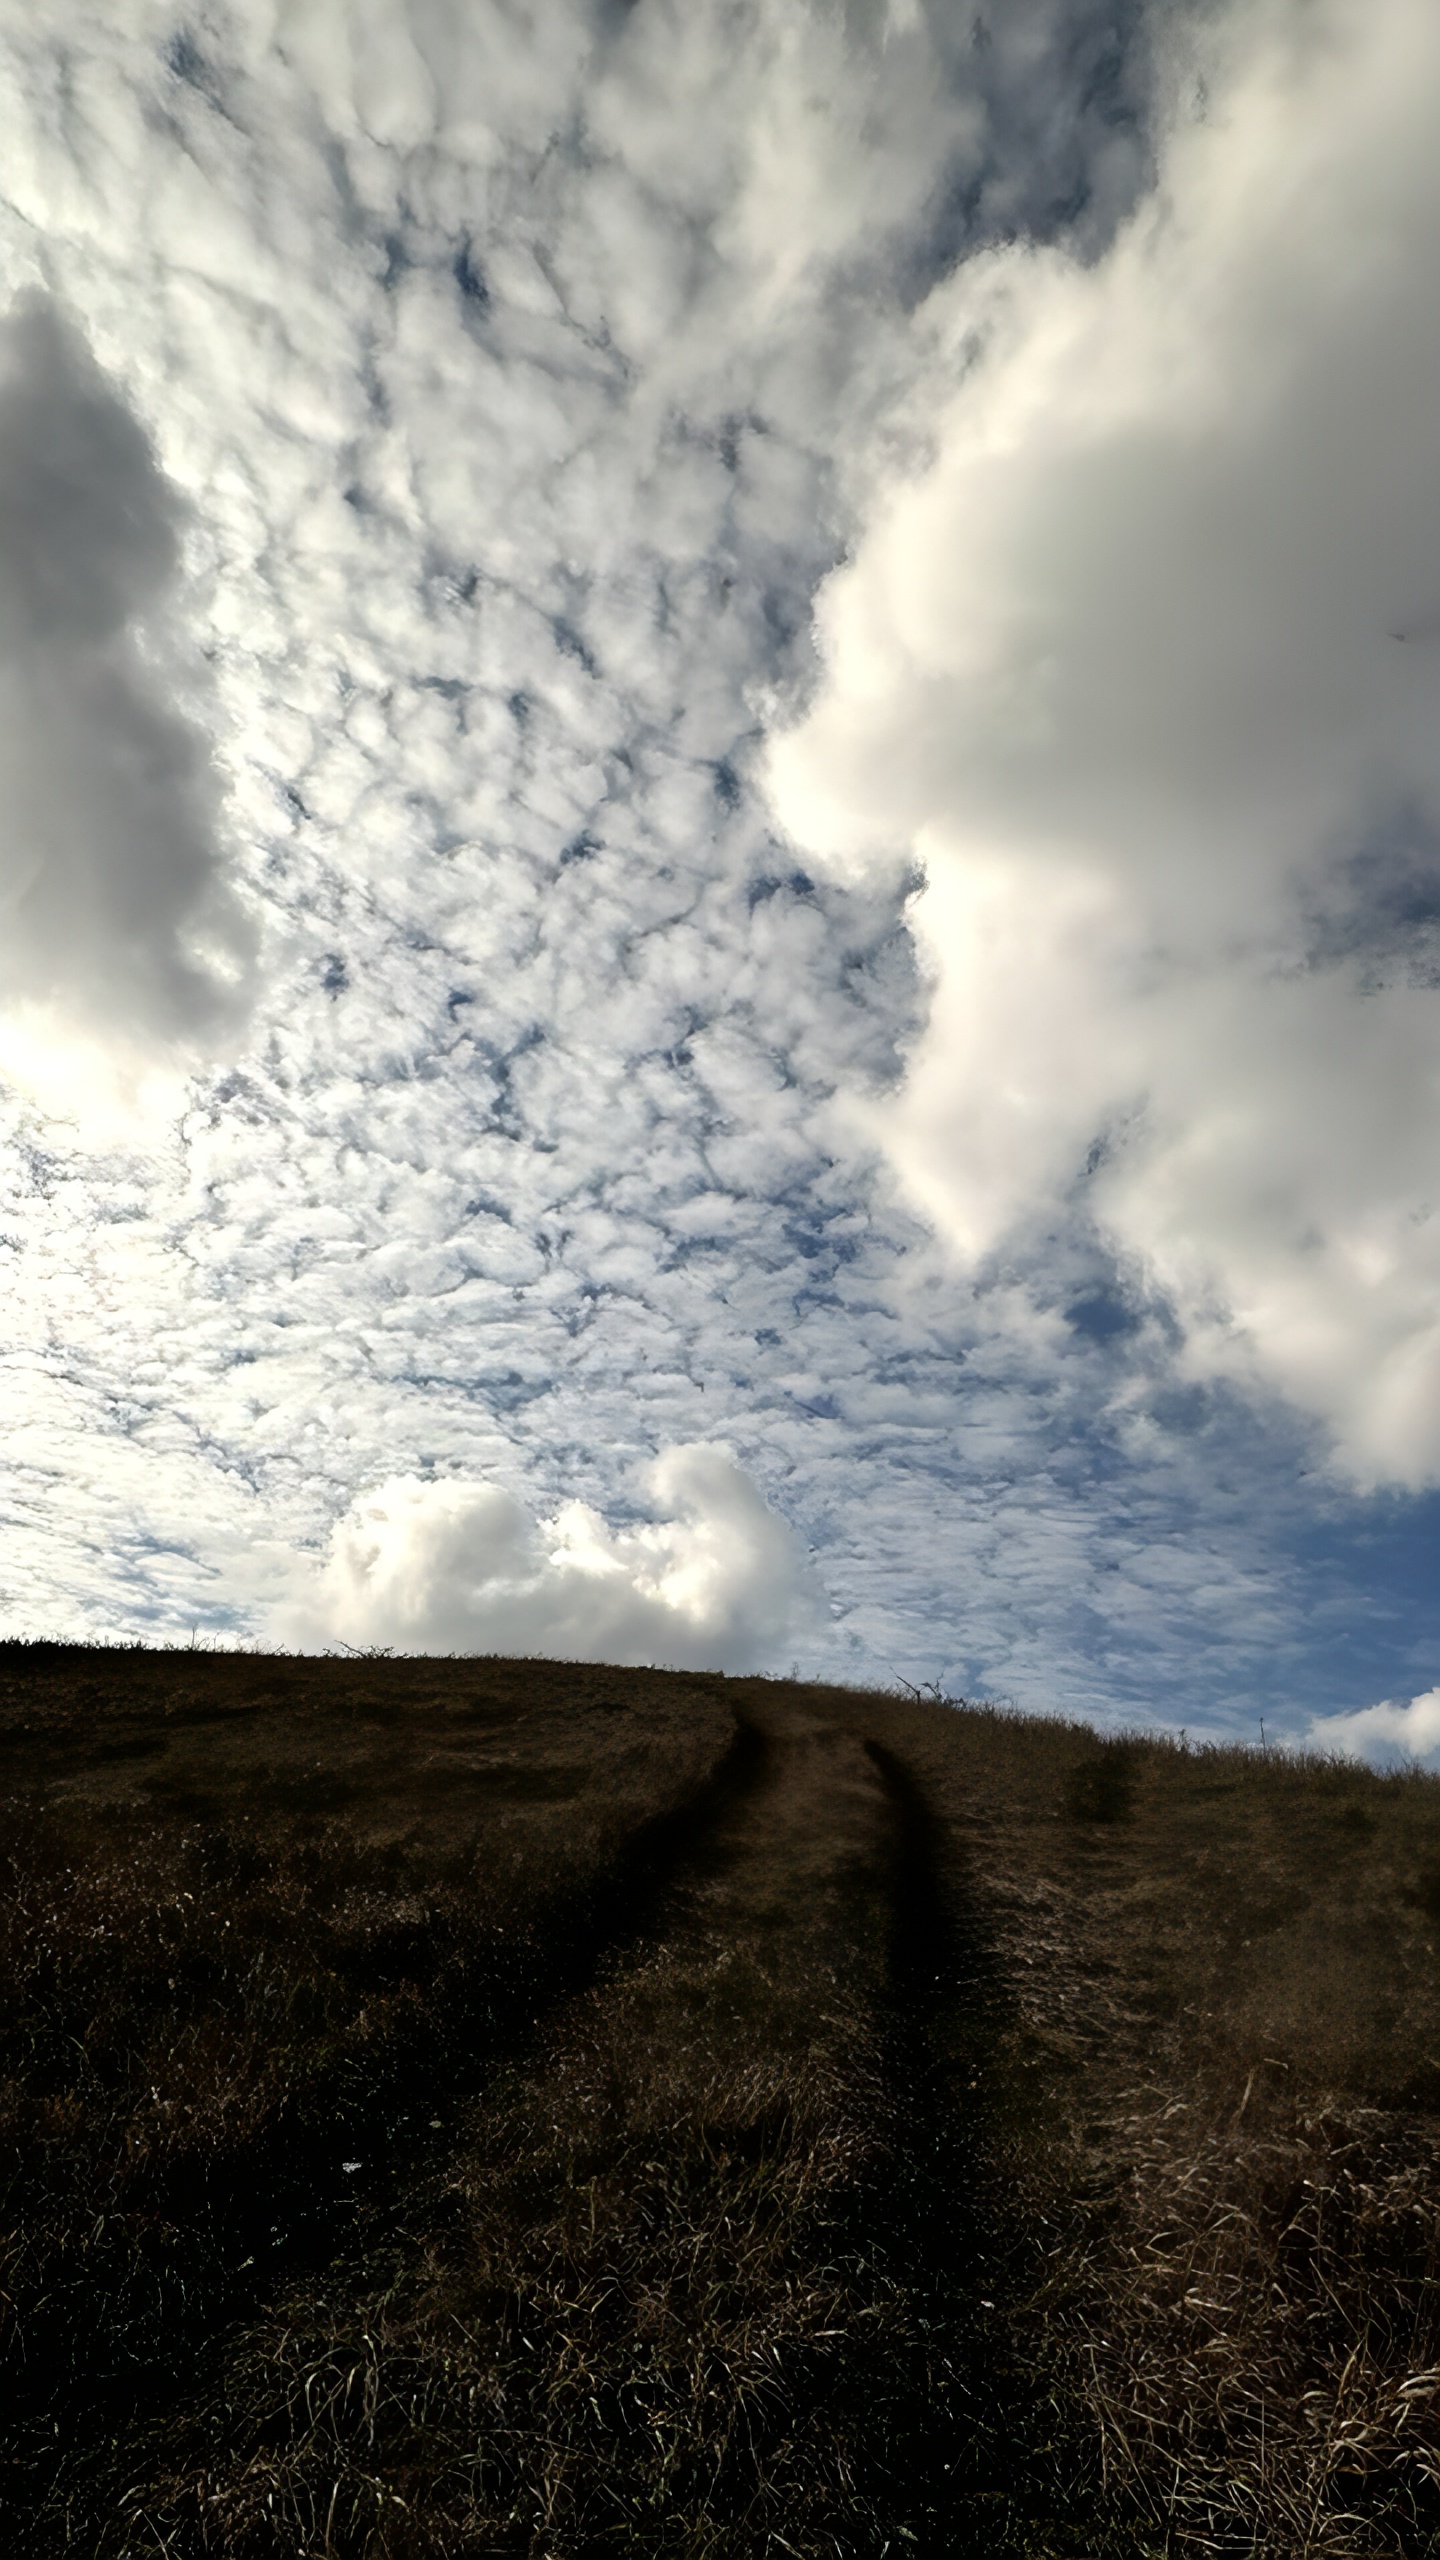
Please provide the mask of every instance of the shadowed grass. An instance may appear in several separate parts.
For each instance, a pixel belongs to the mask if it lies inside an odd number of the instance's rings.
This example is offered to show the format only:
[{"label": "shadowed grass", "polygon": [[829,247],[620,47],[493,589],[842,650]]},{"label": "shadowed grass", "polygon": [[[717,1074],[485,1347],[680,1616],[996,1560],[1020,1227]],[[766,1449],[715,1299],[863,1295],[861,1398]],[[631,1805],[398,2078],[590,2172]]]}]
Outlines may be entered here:
[{"label": "shadowed grass", "polygon": [[525,1664],[77,1653],[0,1651],[8,1888],[0,1992],[7,2528],[20,2553],[421,2560],[477,2555],[985,2552],[1054,2560],[1208,2552],[1377,2555],[1439,2552],[1440,1792],[1426,1779],[1093,1733],[978,1709],[782,1684]]},{"label": "shadowed grass", "polygon": [[[634,1928],[736,1745],[733,1719],[700,1696],[636,1689],[624,1709],[588,1711],[586,1685],[559,1700],[486,1665],[405,1681],[382,1665],[278,1665],[237,1658],[81,1656],[77,1665],[13,1664],[2,1742],[10,1770],[0,2002],[0,2156],[6,2163],[0,2262],[12,2488],[57,2520],[112,2509],[112,2454],[213,2347],[219,2325],[282,2269],[326,2266],[356,2225],[350,2155],[406,2173],[435,2108],[528,2038],[546,2006],[592,1969],[606,1940]],[[88,1720],[73,1692],[90,1687]]]}]

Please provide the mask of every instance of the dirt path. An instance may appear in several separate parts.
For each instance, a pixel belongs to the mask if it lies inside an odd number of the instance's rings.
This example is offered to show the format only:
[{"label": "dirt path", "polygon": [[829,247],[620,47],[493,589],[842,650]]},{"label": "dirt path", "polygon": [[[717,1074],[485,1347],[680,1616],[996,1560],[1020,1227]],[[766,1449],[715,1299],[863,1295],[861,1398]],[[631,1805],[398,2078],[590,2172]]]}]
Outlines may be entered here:
[{"label": "dirt path", "polygon": [[612,2016],[638,2001],[655,2003],[651,2039],[668,2083],[682,2064],[704,2082],[764,2053],[776,2071],[856,2059],[856,2045],[879,2046],[893,1946],[894,1811],[885,1782],[862,1742],[794,1709],[776,1708],[754,1735],[746,1783],[723,1807],[660,1898],[652,1941],[604,1984],[603,2003]]},{"label": "dirt path", "polygon": [[594,1945],[509,2048],[441,2101],[423,2140],[356,2179],[349,2237],[328,2267],[281,2285],[226,2345],[221,2377],[193,2408],[190,2457],[144,2485],[104,2552],[381,2560],[684,2554],[685,2560],[968,2548],[975,2498],[992,2500],[998,2414],[980,2291],[987,2278],[943,2017],[964,2012],[982,1948],[944,1908],[927,1807],[901,1766],[861,1737],[780,1696],[749,1714],[719,1775],[683,1815],[639,1845],[603,1912]]}]

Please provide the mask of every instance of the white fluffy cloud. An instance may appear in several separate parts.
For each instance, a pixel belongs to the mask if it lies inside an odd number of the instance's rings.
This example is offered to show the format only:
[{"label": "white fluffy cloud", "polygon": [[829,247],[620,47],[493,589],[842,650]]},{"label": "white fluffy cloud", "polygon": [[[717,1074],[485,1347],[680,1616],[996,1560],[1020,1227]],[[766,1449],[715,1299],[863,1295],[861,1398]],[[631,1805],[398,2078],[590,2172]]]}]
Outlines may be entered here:
[{"label": "white fluffy cloud", "polygon": [[1312,1747],[1366,1760],[1392,1763],[1398,1758],[1425,1760],[1440,1752],[1440,1688],[1434,1688],[1403,1703],[1387,1700],[1353,1713],[1313,1718],[1307,1738]]},{"label": "white fluffy cloud", "polygon": [[390,1643],[409,1651],[485,1652],[730,1670],[772,1665],[790,1643],[812,1638],[824,1604],[803,1547],[726,1450],[694,1443],[663,1450],[648,1473],[658,1519],[612,1530],[594,1507],[573,1499],[538,1523],[514,1496],[491,1482],[397,1476],[354,1503],[337,1525],[313,1595],[291,1621],[291,1632],[311,1641],[328,1636],[353,1644]]},{"label": "white fluffy cloud", "polygon": [[254,938],[224,875],[218,839],[220,788],[204,735],[174,702],[161,659],[164,609],[178,578],[185,511],[118,388],[103,375],[78,333],[42,295],[29,294],[0,324],[0,1001],[41,1020],[58,1013],[66,1034],[202,1046],[243,1019]]},{"label": "white fluffy cloud", "polygon": [[910,418],[926,467],[874,493],[867,534],[821,598],[824,679],[810,714],[772,752],[773,797],[796,840],[852,877],[907,856],[924,868],[911,916],[932,977],[929,1019],[900,1092],[869,1118],[907,1183],[971,1263],[1065,1210],[1088,1212],[1182,1312],[1192,1367],[1260,1381],[1322,1419],[1354,1480],[1422,1485],[1440,1476],[1440,301],[1439,18],[1427,0],[1241,0],[1206,37],[1162,156],[1159,184],[1098,260],[1017,244],[964,266],[921,315],[929,371]]}]

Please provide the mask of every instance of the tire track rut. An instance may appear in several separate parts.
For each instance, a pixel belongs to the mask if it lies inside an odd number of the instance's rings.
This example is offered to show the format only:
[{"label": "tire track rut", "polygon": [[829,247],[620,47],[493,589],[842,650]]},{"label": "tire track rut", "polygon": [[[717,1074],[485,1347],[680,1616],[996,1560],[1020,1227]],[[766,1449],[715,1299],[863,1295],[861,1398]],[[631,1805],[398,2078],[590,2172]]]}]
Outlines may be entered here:
[{"label": "tire track rut", "polygon": [[[349,2229],[319,2283],[284,2288],[227,2339],[219,2384],[195,2402],[191,2466],[135,2510],[169,2550],[333,2552],[339,2560],[478,2552],[574,2559],[683,2548],[689,2560],[784,2550],[799,2555],[1008,2547],[998,2530],[1014,2379],[1005,2368],[980,2066],[1004,1993],[976,1903],[958,1883],[954,1846],[905,1765],[882,1746],[780,1695],[748,1711],[724,1764],[691,1804],[635,1841],[582,1953],[468,2090],[457,2082],[428,2144],[394,2151],[383,2175],[357,2184]],[[266,2447],[264,2515],[254,2508],[244,2444]],[[392,2542],[388,2499],[431,2522]],[[211,2455],[221,2403],[238,2452],[219,2466]]]}]

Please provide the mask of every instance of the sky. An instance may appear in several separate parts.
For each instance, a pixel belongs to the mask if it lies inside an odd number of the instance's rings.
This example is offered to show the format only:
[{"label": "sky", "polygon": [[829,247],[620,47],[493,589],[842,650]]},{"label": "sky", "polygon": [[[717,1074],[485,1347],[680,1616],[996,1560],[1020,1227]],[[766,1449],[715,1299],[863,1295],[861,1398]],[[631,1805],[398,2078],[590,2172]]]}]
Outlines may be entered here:
[{"label": "sky", "polygon": [[476,0],[0,1],[0,1606],[0,1631],[127,1640],[527,1652],[907,1683],[1097,1719],[1423,1757],[1440,1750],[1440,588],[1440,18],[1427,0]]}]

